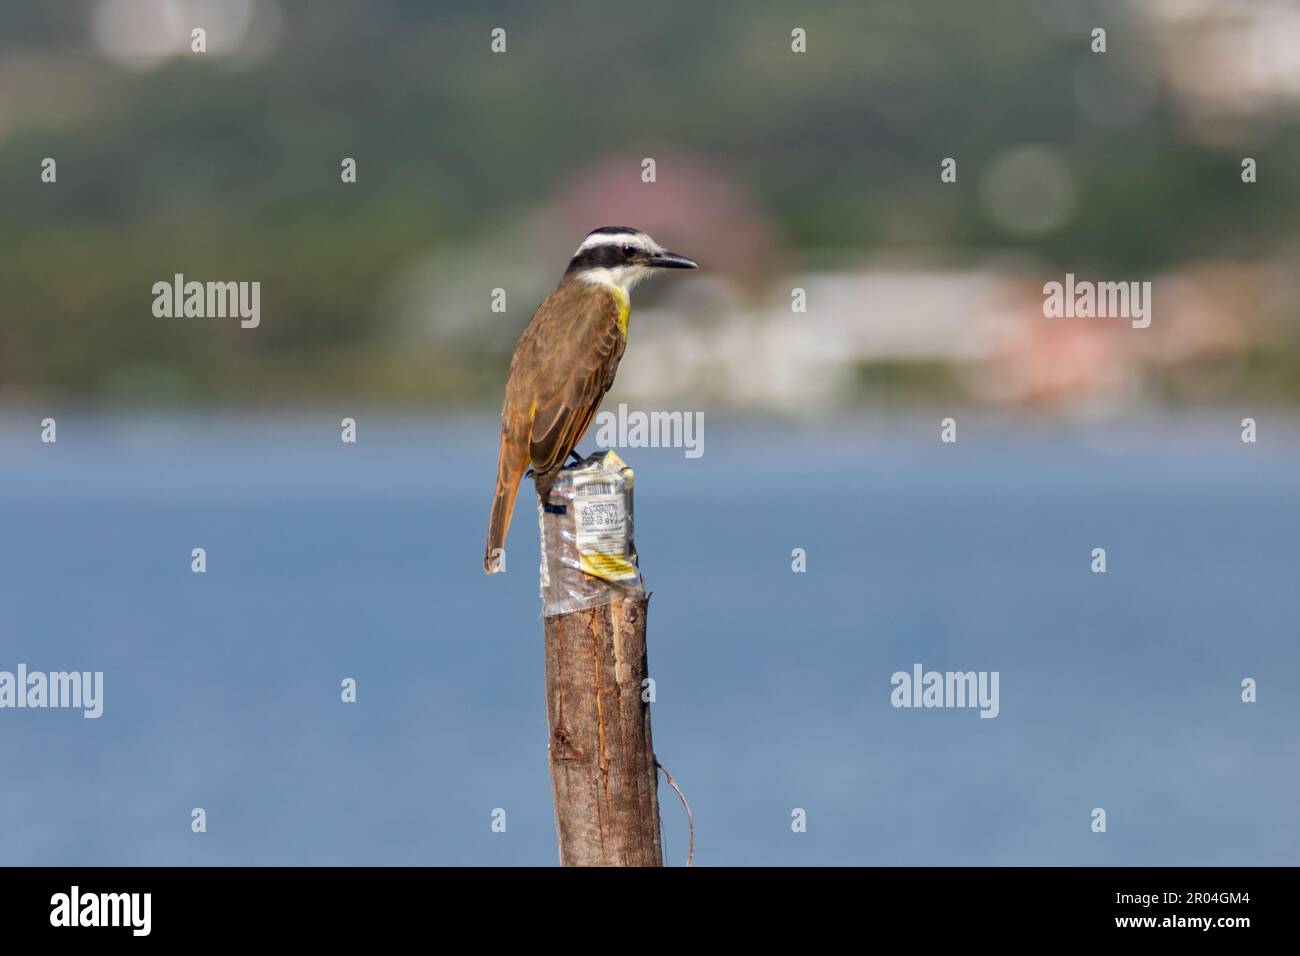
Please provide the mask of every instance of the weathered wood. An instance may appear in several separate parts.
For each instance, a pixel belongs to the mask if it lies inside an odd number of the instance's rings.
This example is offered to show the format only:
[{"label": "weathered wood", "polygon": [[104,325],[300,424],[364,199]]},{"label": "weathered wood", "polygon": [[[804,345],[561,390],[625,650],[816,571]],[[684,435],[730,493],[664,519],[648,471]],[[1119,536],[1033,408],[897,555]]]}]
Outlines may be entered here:
[{"label": "weathered wood", "polygon": [[643,681],[647,676],[646,625],[648,594],[619,598],[602,605],[545,617],[545,654],[550,761],[561,865],[569,866],[662,866],[656,763],[653,750],[649,702],[643,701]]}]

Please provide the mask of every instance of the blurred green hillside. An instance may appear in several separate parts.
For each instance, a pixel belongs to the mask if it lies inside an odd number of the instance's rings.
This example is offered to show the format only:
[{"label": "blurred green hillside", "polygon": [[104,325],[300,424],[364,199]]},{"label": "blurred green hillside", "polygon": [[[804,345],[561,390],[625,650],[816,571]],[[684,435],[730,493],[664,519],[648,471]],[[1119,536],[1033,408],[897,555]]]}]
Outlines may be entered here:
[{"label": "blurred green hillside", "polygon": [[[148,32],[119,24],[123,3],[3,4],[0,18],[0,398],[278,402],[344,394],[377,400],[494,401],[510,342],[587,227],[622,223],[614,200],[579,225],[584,171],[624,156],[628,193],[671,187],[676,166],[661,157],[657,184],[640,183],[639,156],[691,157],[744,196],[742,219],[769,238],[747,247],[729,228],[690,230],[695,258],[719,262],[747,294],[762,297],[764,282],[845,255],[920,256],[938,248],[971,257],[1028,255],[1048,268],[1138,278],[1194,260],[1295,261],[1299,247],[1300,137],[1295,98],[1264,92],[1243,109],[1202,111],[1176,83],[1166,29],[1195,30],[1197,24],[1153,25],[1136,4],[1013,2],[692,2],[628,3],[314,2],[155,3],[140,6],[167,21],[175,55],[132,58],[130,43]],[[1019,235],[990,216],[979,176],[1013,145],[1050,144],[1073,175],[1073,212],[1060,229]],[[151,284],[172,277],[261,280],[263,326],[249,332],[226,320],[166,320],[151,315]],[[484,274],[480,292],[426,310],[423,329],[393,307],[401,275],[421,261],[459,272],[468,258]],[[1259,359],[1273,382],[1300,368],[1296,306],[1282,304],[1281,327]],[[191,23],[237,21],[205,55],[185,51]],[[1100,23],[1109,31],[1105,57],[1089,52],[1089,30]],[[512,295],[506,316],[490,312],[490,290],[500,285]],[[1258,159],[1259,182],[1245,187],[1238,176],[1242,156]],[[958,157],[958,184],[940,184],[939,161]],[[357,158],[358,183],[340,183],[341,158]],[[42,158],[57,159],[57,184],[40,182]],[[808,53],[791,53],[792,28],[807,29]],[[490,32],[507,30],[507,53],[492,54]],[[442,323],[485,333],[439,335]]]}]

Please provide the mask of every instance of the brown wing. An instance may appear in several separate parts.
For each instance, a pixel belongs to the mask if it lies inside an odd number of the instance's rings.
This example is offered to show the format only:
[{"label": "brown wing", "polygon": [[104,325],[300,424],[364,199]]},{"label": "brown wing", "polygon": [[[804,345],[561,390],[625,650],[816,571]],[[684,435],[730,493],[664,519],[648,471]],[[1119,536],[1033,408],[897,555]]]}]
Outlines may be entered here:
[{"label": "brown wing", "polygon": [[528,330],[535,333],[527,346],[539,371],[530,401],[536,400],[530,435],[530,458],[538,473],[557,471],[583,436],[613,380],[626,343],[617,323],[618,303],[606,290],[573,284],[579,288],[558,290],[544,306],[548,312]]}]

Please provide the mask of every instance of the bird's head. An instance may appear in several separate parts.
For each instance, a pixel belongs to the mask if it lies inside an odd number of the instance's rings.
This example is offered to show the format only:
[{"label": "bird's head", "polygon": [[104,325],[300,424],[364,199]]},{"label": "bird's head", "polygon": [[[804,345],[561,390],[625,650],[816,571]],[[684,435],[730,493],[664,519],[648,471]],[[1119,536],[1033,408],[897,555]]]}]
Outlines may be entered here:
[{"label": "bird's head", "polygon": [[642,231],[627,227],[601,227],[591,232],[579,246],[568,266],[564,276],[581,281],[618,286],[626,291],[657,269],[698,269],[697,262],[666,249]]}]

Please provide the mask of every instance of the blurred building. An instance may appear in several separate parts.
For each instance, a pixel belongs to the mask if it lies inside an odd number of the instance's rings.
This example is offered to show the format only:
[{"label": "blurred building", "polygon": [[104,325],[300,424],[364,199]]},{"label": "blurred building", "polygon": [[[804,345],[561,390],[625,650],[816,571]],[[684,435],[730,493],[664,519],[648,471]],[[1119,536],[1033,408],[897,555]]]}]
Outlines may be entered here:
[{"label": "blurred building", "polygon": [[[1231,370],[1253,343],[1266,341],[1268,326],[1257,319],[1270,268],[1211,263],[1154,278],[1151,326],[1140,330],[1123,318],[1046,318],[1043,313],[1043,283],[1062,277],[985,268],[933,269],[868,266],[856,271],[808,273],[773,286],[767,299],[757,306],[725,281],[707,279],[674,290],[652,308],[634,310],[632,338],[615,387],[617,400],[647,403],[723,404],[798,412],[857,401],[864,370],[885,367],[896,371],[895,381],[922,375],[931,389],[936,368],[970,401],[996,405],[1058,405],[1105,408],[1157,397],[1165,377],[1192,368],[1190,399],[1212,399],[1231,382],[1206,371]],[[806,313],[791,309],[795,289],[806,295]]]}]

